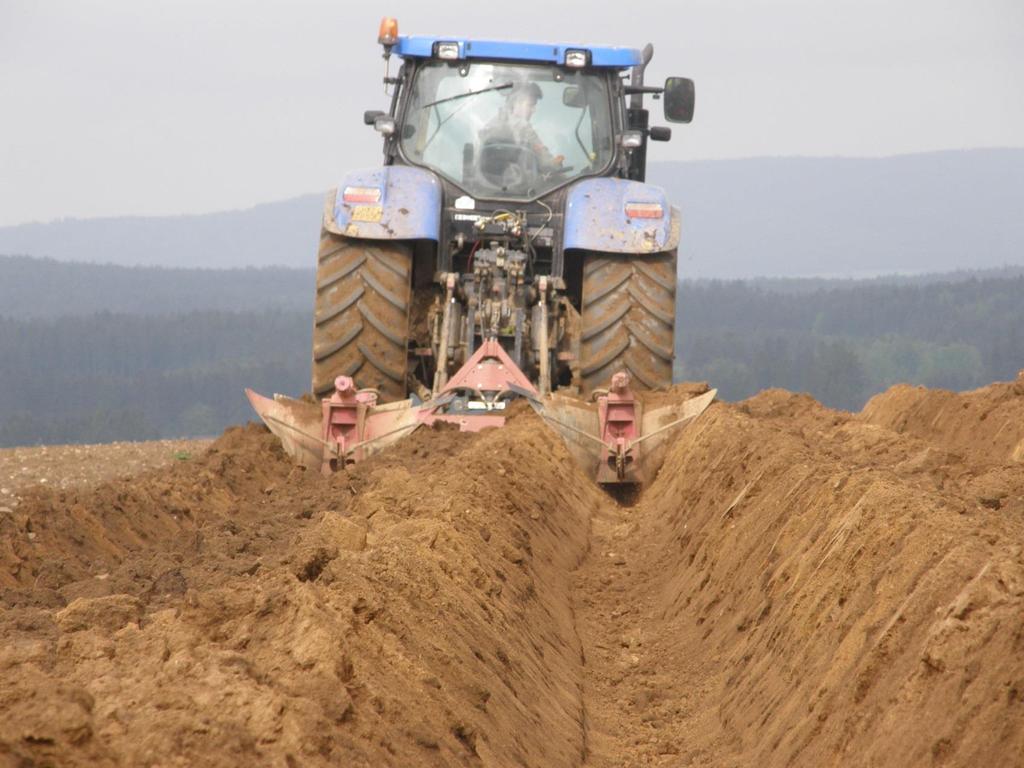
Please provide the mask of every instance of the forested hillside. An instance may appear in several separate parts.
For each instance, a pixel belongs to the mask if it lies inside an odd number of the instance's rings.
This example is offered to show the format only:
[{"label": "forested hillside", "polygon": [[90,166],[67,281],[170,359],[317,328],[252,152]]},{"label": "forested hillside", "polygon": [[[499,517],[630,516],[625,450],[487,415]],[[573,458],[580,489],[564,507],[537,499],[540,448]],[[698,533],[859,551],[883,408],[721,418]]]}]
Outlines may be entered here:
[{"label": "forested hillside", "polygon": [[885,281],[816,281],[813,288],[801,286],[802,281],[729,282],[693,281],[684,283],[680,292],[679,327],[677,334],[677,378],[710,380],[726,399],[741,399],[771,386],[809,392],[828,406],[858,410],[870,396],[900,381],[963,391],[996,380],[1012,379],[1024,365],[1024,275],[1005,276],[939,281],[933,276],[919,284],[889,284]]},{"label": "forested hillside", "polygon": [[230,313],[201,311],[153,316],[101,313],[85,317],[22,321],[0,317],[0,446],[42,443],[95,442],[175,436],[204,436],[218,434],[226,425],[248,421],[253,416],[242,390],[248,385],[265,392],[278,391],[300,393],[308,386],[310,351],[310,317],[308,313],[272,311]]},{"label": "forested hillside", "polygon": [[[188,270],[125,268],[0,258],[0,446],[209,435],[253,417],[242,391],[248,385],[264,392],[303,393],[309,382],[312,276],[308,270]],[[873,394],[899,381],[961,390],[1012,377],[1024,366],[1024,278],[1020,270],[864,280],[684,281],[680,289],[677,378],[709,380],[727,400],[741,399],[773,385],[810,393],[828,405],[857,410]]]}]

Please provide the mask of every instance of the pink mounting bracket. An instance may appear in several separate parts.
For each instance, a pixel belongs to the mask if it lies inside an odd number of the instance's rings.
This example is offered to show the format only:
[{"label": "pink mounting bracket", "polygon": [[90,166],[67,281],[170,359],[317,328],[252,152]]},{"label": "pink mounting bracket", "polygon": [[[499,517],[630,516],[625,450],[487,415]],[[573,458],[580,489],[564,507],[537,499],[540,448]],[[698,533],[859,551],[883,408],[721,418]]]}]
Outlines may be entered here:
[{"label": "pink mounting bracket", "polygon": [[[491,338],[483,341],[481,345],[447,383],[438,395],[453,394],[466,391],[473,393],[486,403],[497,403],[515,387],[537,397],[537,390],[508,354],[497,339]],[[436,412],[419,414],[420,422],[431,425],[439,421],[458,424],[461,431],[476,432],[489,427],[502,427],[505,422],[505,417],[486,409],[483,413],[455,414]]]},{"label": "pink mounting bracket", "polygon": [[597,482],[604,483],[640,482],[636,451],[633,444],[640,436],[640,404],[629,387],[630,376],[624,371],[613,374],[610,391],[598,397],[599,436],[604,445],[598,470]]},{"label": "pink mounting bracket", "polygon": [[357,391],[353,378],[346,376],[340,376],[335,379],[335,392],[328,398],[322,399],[322,439],[326,444],[337,447],[337,453],[325,450],[321,468],[322,474],[329,474],[337,468],[337,462],[350,463],[362,459],[362,451],[356,446],[369,438],[367,427],[367,411],[377,403],[377,394],[371,391]]},{"label": "pink mounting bracket", "polygon": [[447,383],[441,394],[463,390],[470,390],[487,399],[496,400],[511,389],[509,385],[514,385],[536,396],[537,390],[504,349],[496,338],[485,339],[475,352]]}]

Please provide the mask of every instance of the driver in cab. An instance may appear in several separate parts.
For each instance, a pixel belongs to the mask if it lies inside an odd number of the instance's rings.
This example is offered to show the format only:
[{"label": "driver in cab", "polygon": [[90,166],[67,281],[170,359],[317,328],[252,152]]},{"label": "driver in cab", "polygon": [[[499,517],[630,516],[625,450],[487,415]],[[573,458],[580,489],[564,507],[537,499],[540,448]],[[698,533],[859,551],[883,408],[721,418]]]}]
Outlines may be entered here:
[{"label": "driver in cab", "polygon": [[553,155],[538,135],[531,123],[538,102],[542,97],[542,91],[535,82],[517,83],[508,95],[504,104],[483,130],[484,141],[502,140],[517,144],[533,152],[536,156],[541,169],[550,171],[561,167],[564,161],[564,155]]}]

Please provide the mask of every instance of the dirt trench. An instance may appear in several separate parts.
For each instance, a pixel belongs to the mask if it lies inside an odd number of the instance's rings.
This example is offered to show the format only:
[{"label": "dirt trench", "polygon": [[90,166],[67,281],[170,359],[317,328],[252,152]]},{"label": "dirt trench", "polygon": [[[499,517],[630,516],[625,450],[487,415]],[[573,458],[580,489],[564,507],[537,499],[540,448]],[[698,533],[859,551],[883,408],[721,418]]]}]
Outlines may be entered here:
[{"label": "dirt trench", "polygon": [[[0,765],[143,765],[564,766],[1021,765],[1024,744],[1024,378],[963,395],[894,388],[856,415],[827,410],[806,396],[771,390],[738,405],[716,404],[680,436],[657,479],[632,506],[621,505],[599,490],[528,410],[518,408],[506,429],[474,435],[427,429],[349,473],[325,478],[294,468],[262,427],[231,429],[202,456],[128,479],[71,489],[28,488],[0,520]],[[685,398],[682,387],[659,398]]]}]

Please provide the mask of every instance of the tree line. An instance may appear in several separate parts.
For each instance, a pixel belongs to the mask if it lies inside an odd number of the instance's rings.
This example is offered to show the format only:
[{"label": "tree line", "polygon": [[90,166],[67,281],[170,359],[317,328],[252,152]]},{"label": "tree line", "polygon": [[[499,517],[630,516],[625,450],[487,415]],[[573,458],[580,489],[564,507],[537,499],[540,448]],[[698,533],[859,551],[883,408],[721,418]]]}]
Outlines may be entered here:
[{"label": "tree line", "polygon": [[705,379],[716,385],[725,399],[742,399],[771,386],[809,393],[828,406],[858,411],[869,397],[900,381],[959,391],[1013,378],[1024,363],[1024,275],[1011,277],[973,278],[951,282],[924,281],[914,284],[891,284],[881,281],[819,283],[813,290],[800,289],[798,280],[781,287],[777,281],[698,281],[682,283],[679,295],[676,377],[683,379]]},{"label": "tree line", "polygon": [[151,317],[108,313],[49,321],[22,321],[0,318],[0,446],[57,443],[80,443],[216,435],[229,425],[244,422],[254,417],[243,391],[247,385],[262,392],[302,393],[308,387],[311,343],[311,317],[305,312],[268,311],[235,313],[201,312]]},{"label": "tree line", "polygon": [[[1024,276],[1013,274],[942,281],[686,281],[679,288],[676,379],[710,381],[726,400],[742,399],[771,386],[809,393],[827,405],[856,411],[874,394],[899,381],[960,390],[1014,377],[1024,362]],[[161,315],[103,311],[73,316],[29,319],[0,315],[0,446],[215,435],[227,426],[254,418],[242,389],[299,394],[308,389],[312,309],[302,297],[302,309],[249,309],[245,311],[174,311],[170,300]],[[294,303],[306,274],[296,270]],[[230,273],[212,273],[210,280],[230,280]]]}]

